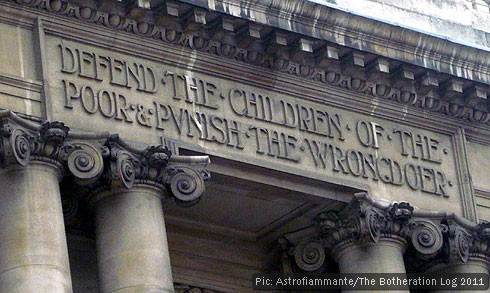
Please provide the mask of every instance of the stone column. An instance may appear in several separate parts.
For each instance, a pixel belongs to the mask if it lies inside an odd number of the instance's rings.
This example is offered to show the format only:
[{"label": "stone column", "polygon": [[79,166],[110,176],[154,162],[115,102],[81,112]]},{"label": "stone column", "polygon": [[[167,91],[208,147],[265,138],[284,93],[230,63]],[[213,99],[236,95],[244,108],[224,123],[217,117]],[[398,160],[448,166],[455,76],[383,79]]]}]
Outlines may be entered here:
[{"label": "stone column", "polygon": [[[485,222],[478,224],[470,222],[456,215],[443,212],[416,210],[407,203],[391,203],[375,200],[363,193],[358,193],[347,207],[340,211],[328,211],[320,213],[316,218],[314,225],[284,235],[280,244],[287,254],[282,260],[284,272],[320,273],[325,272],[326,253],[330,252],[335,261],[339,264],[340,273],[404,273],[408,272],[423,273],[461,274],[480,273],[488,274],[490,266],[490,222]],[[421,284],[413,289],[431,289],[429,284]],[[438,282],[437,286],[449,285]],[[467,292],[458,287],[458,292]],[[440,276],[435,276],[436,280],[440,280]],[[436,292],[450,292],[441,290]],[[400,292],[408,292],[408,289]]]},{"label": "stone column", "polygon": [[[333,258],[338,264],[340,273],[394,273],[405,274],[406,270],[403,255],[408,245],[407,239],[410,231],[409,224],[414,208],[407,203],[396,203],[388,205],[380,205],[366,194],[356,194],[353,201],[342,211],[328,211],[320,213],[315,219],[316,229],[308,228],[297,235],[307,235],[297,242],[292,250],[294,256],[295,266],[291,267],[292,271],[319,273],[325,271],[325,252],[329,252]],[[294,241],[295,235],[286,235],[286,241]],[[388,292],[408,292],[408,290],[385,291]]]},{"label": "stone column", "polygon": [[[433,271],[434,273],[447,274],[465,274],[467,279],[471,277],[467,274],[473,274],[478,273],[489,274],[490,262],[488,259],[484,259],[479,257],[470,257],[466,263],[457,263],[449,264],[443,268],[437,271]],[[478,293],[489,292],[490,288],[486,290],[457,290],[457,292],[470,293]],[[453,290],[433,290],[430,292],[445,293],[449,293],[456,292]],[[465,275],[461,275],[462,278]]]},{"label": "stone column", "polygon": [[0,292],[71,292],[72,288],[59,186],[63,168],[59,161],[62,156],[62,145],[69,129],[61,123],[46,123],[39,129],[30,125],[19,125],[14,115],[8,114],[2,117],[1,126],[1,139],[0,158],[3,168],[0,173]]},{"label": "stone column", "polygon": [[[136,150],[125,144],[117,138],[111,138],[101,149],[104,159],[104,170],[96,182],[84,175],[83,167],[74,172],[82,185],[85,180],[89,180],[91,193],[89,197],[90,204],[95,208],[96,240],[100,292],[173,292],[173,282],[161,200],[166,194],[170,194],[187,203],[197,201],[204,190],[204,177],[201,172],[183,164],[175,164],[172,160],[170,151],[162,146],[150,147],[143,151]],[[73,162],[87,161],[98,162],[97,154],[91,153],[92,157],[81,160],[74,157]],[[81,152],[79,156],[85,156],[90,152]],[[206,164],[209,159],[205,157]]]},{"label": "stone column", "polygon": [[[355,198],[347,208],[339,214],[333,213],[323,213],[318,216],[318,223],[322,236],[330,249],[334,259],[339,265],[339,273],[406,273],[403,255],[407,247],[406,235],[408,231],[408,223],[414,209],[407,203],[395,204],[388,207],[377,207],[374,201],[365,194],[357,194]],[[406,290],[387,290],[384,292],[410,292]],[[343,290],[343,292],[355,292],[355,290]]]},{"label": "stone column", "polygon": [[406,273],[403,257],[407,244],[405,240],[399,237],[387,238],[384,237],[379,239],[377,243],[363,243],[359,244],[355,243],[349,243],[340,245],[333,250],[333,257],[339,265],[339,271],[342,273]]},{"label": "stone column", "polygon": [[[339,269],[340,273],[382,273],[386,274],[393,273],[406,273],[403,255],[405,251],[407,244],[405,240],[398,237],[392,238],[380,238],[377,243],[363,243],[359,244],[353,243],[344,244],[334,248],[333,256],[339,265]],[[410,292],[408,289],[406,290],[383,290],[383,292]],[[358,292],[358,290],[344,290],[341,292]]]},{"label": "stone column", "polygon": [[340,273],[406,273],[403,255],[407,247],[408,224],[414,209],[407,203],[398,203],[385,207],[377,207],[374,201],[365,194],[357,194],[355,198],[347,208],[339,213],[332,211],[321,213],[317,218],[317,223],[321,237],[330,250],[333,257],[339,265]]},{"label": "stone column", "polygon": [[162,191],[154,186],[143,184],[137,184],[129,189],[119,189],[107,192],[96,204],[96,237],[100,287],[102,292],[173,292],[173,284],[166,233],[161,203]]}]

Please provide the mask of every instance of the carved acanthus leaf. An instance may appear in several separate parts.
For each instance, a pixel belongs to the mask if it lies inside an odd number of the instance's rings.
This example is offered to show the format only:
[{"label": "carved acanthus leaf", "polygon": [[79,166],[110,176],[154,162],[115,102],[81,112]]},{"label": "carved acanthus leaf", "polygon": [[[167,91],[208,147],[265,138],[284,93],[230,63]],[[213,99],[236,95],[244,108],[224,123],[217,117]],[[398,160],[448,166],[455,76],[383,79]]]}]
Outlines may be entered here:
[{"label": "carved acanthus leaf", "polygon": [[[289,263],[293,263],[304,272],[315,272],[321,268],[324,261],[326,252],[333,251],[334,254],[345,245],[355,245],[374,244],[384,238],[395,238],[399,241],[406,243],[406,258],[411,261],[407,264],[410,271],[423,271],[442,267],[447,264],[466,263],[472,258],[478,258],[490,263],[490,222],[483,222],[475,224],[452,214],[423,211],[416,211],[410,204],[403,202],[390,204],[378,202],[365,194],[356,194],[355,198],[341,211],[330,210],[318,214],[314,221],[316,225],[294,232],[295,238],[300,239],[293,242],[285,241],[293,247],[289,249]],[[291,232],[288,237],[293,237]]]},{"label": "carved acanthus leaf", "polygon": [[333,247],[340,244],[351,242],[355,243],[378,242],[381,237],[398,237],[405,238],[409,233],[409,223],[414,209],[407,202],[395,203],[389,207],[383,208],[377,207],[368,199],[363,196],[359,196],[352,201],[348,207],[340,212],[332,211],[323,212],[318,215],[315,222],[319,230],[323,244],[327,247]]}]

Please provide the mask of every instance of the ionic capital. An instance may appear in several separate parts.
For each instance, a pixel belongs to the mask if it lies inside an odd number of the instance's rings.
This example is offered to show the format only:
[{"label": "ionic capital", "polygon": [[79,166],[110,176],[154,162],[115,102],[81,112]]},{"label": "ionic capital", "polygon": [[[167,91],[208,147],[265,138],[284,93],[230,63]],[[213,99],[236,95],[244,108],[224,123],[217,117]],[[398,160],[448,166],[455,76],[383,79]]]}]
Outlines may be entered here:
[{"label": "ionic capital", "polygon": [[314,221],[315,225],[299,232],[295,232],[295,236],[287,235],[286,239],[289,247],[287,251],[293,264],[291,268],[298,268],[302,271],[310,272],[320,270],[329,252],[335,260],[350,250],[365,246],[377,245],[381,242],[385,245],[398,245],[408,260],[409,271],[418,271],[437,270],[443,267],[458,265],[473,262],[490,265],[490,223],[484,222],[479,224],[473,223],[453,214],[416,209],[406,202],[392,203],[375,200],[363,192],[355,195],[353,200],[342,211],[326,211],[319,214]]},{"label": "ionic capital", "polygon": [[198,202],[205,189],[204,182],[210,178],[210,173],[206,168],[209,163],[209,156],[183,156],[173,155],[167,147],[160,145],[152,146],[142,149],[138,149],[130,145],[115,135],[110,135],[106,133],[74,133],[60,121],[46,122],[40,125],[33,123],[21,118],[9,111],[0,111],[0,167],[5,167],[11,165],[26,166],[33,161],[39,161],[55,166],[59,172],[60,180],[65,170],[67,175],[73,177],[73,181],[90,192],[92,201],[97,201],[104,191],[113,191],[119,189],[130,189],[135,185],[146,185],[158,189],[163,194],[167,194],[175,198],[176,203],[182,206],[190,206]]},{"label": "ionic capital", "polygon": [[387,205],[380,205],[365,193],[358,193],[348,206],[340,212],[332,211],[323,212],[318,215],[315,221],[323,244],[326,247],[335,249],[337,246],[349,243],[363,244],[370,243],[377,243],[382,238],[406,238],[410,233],[410,228],[409,224],[414,208],[408,203],[404,202]]},{"label": "ionic capital", "polygon": [[179,205],[188,206],[197,203],[205,189],[204,182],[211,177],[206,169],[210,159],[206,156],[173,156],[170,150],[163,145],[151,146],[141,150],[133,147],[122,140],[117,136],[111,136],[102,144],[81,142],[74,142],[67,160],[67,164],[77,183],[89,190],[89,201],[94,204],[111,192],[123,189],[130,189],[137,185],[151,186],[165,194],[171,195]]},{"label": "ionic capital", "polygon": [[469,252],[471,257],[475,257],[485,259],[490,262],[490,222],[484,221],[475,226],[472,230],[472,238],[473,240],[470,247]]},{"label": "ionic capital", "polygon": [[376,201],[364,193],[355,194],[353,200],[342,211],[326,211],[317,215],[313,226],[292,234],[285,235],[281,243],[283,250],[287,251],[289,258],[283,257],[283,271],[317,272],[323,269],[328,252],[335,258],[338,252],[353,246],[374,245],[381,241],[400,246],[400,250],[404,251],[407,246],[407,239],[411,234],[411,220],[414,209],[410,204],[404,202],[388,204]]},{"label": "ionic capital", "polygon": [[4,111],[0,113],[0,165],[4,167],[11,165],[27,166],[31,161],[40,161],[54,165],[63,171],[62,164],[66,157],[69,148],[65,141],[68,135],[69,128],[61,122],[46,122],[39,126],[24,120],[15,115],[12,112]]},{"label": "ionic capital", "polygon": [[465,263],[468,261],[470,254],[470,248],[473,243],[473,237],[472,233],[473,228],[464,227],[459,224],[453,219],[449,218],[450,219],[443,219],[441,224],[442,232],[444,237],[445,247],[444,251],[445,253],[445,261],[448,263],[460,262]]},{"label": "ionic capital", "polygon": [[[411,262],[414,268],[419,271],[436,271],[450,267],[460,266],[465,264],[478,262],[485,265],[487,270],[490,269],[490,224],[486,222],[478,224],[472,223],[460,217],[450,214],[438,219],[439,224],[437,229],[433,229],[434,233],[437,230],[437,234],[441,234],[443,240],[439,240],[439,236],[435,237],[437,245],[433,245],[441,248],[431,254],[422,255],[418,249],[417,251],[416,258]],[[420,238],[425,237],[422,233]],[[427,239],[433,238],[426,237]],[[413,258],[413,255],[409,257]]]}]

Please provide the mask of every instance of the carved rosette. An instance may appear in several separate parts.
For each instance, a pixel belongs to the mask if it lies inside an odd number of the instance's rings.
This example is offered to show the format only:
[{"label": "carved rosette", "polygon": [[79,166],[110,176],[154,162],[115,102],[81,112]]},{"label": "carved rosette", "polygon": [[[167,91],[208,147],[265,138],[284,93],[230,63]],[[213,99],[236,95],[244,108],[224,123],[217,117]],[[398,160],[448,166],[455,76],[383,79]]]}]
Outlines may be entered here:
[{"label": "carved rosette", "polygon": [[[69,133],[70,129],[61,122],[46,122],[40,125],[32,123],[17,116],[9,111],[0,111],[0,167],[4,168],[11,165],[24,167],[33,162],[41,162],[55,166],[60,180],[64,177],[61,184],[69,184],[62,195],[62,202],[63,212],[67,226],[83,226],[83,219],[80,215],[86,207],[86,202],[94,204],[109,191],[119,189],[130,189],[136,185],[149,185],[162,191],[161,193],[173,196],[177,204],[184,206],[190,206],[197,203],[205,190],[204,182],[210,178],[210,173],[205,169],[210,159],[206,156],[173,156],[167,147],[161,145],[148,147],[142,150],[136,149],[127,144],[116,136],[110,136],[104,133],[97,134],[91,133]],[[67,193],[73,183],[80,185],[76,194]]]},{"label": "carved rosette", "polygon": [[315,219],[314,232],[307,233],[307,236],[293,244],[293,248],[288,252],[296,266],[304,272],[316,272],[324,270],[326,256],[326,252],[338,251],[347,245],[353,244],[360,245],[379,242],[383,238],[395,238],[402,241],[410,234],[410,223],[414,208],[405,202],[395,203],[389,206],[382,206],[376,205],[374,201],[365,194],[357,194],[354,199],[343,211],[328,211],[318,214]]},{"label": "carved rosette", "polygon": [[405,239],[410,232],[410,228],[409,223],[412,217],[414,209],[410,204],[406,202],[402,202],[398,203],[395,202],[388,208],[384,214],[385,219],[384,223],[383,234],[384,236],[389,237],[393,235],[397,235]]},{"label": "carved rosette", "polygon": [[355,239],[355,236],[359,234],[359,229],[358,221],[355,220],[355,218],[350,218],[346,220],[342,219],[336,211],[328,211],[319,214],[315,221],[321,236],[321,240],[323,245],[328,248],[335,246],[335,245]]},{"label": "carved rosette", "polygon": [[0,124],[0,166],[5,167],[12,164],[23,166],[27,166],[30,161],[41,161],[50,163],[57,166],[62,170],[62,162],[66,156],[69,146],[64,143],[70,129],[61,122],[46,122],[39,127],[28,123],[8,112],[3,112]]}]

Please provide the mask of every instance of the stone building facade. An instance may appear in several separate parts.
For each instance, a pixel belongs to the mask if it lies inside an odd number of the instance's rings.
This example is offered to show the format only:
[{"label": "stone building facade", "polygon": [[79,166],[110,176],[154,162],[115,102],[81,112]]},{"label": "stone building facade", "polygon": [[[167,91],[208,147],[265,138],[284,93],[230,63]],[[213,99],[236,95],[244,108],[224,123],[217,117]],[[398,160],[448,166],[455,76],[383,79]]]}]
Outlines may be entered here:
[{"label": "stone building facade", "polygon": [[152,0],[1,0],[0,11],[0,292],[253,292],[253,274],[264,273],[487,273],[490,267],[490,113],[490,10],[488,0],[410,1],[401,6],[400,1]]}]

